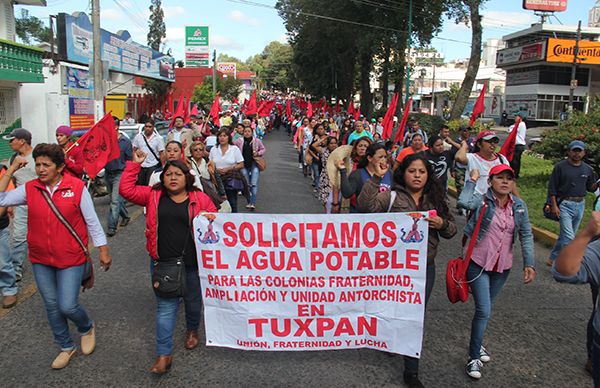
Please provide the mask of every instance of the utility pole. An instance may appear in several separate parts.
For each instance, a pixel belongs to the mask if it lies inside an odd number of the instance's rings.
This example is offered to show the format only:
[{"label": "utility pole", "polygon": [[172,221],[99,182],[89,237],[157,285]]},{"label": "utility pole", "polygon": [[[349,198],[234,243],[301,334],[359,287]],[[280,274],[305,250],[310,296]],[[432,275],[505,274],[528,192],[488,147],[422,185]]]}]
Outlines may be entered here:
[{"label": "utility pole", "polygon": [[213,95],[216,95],[217,89],[217,83],[216,76],[217,78],[216,69],[217,65],[216,56],[216,50],[214,50],[213,53],[213,74],[212,79]]},{"label": "utility pole", "polygon": [[412,28],[413,0],[409,0],[409,11],[408,30],[407,47],[408,57],[406,71],[406,89],[405,104],[405,109],[409,109],[406,106],[408,102],[410,94],[410,79],[411,75],[410,62],[410,58],[411,42]]},{"label": "utility pole", "polygon": [[579,43],[581,39],[581,19],[578,24],[573,60],[571,72],[571,79],[569,97],[569,113],[573,111],[574,95],[574,91],[577,86],[577,81],[576,77],[579,51]]},{"label": "utility pole", "polygon": [[100,18],[100,0],[92,0],[92,13],[93,35],[93,71],[94,93],[94,97],[95,107],[94,111],[95,117],[95,121],[97,121],[104,116],[104,102],[103,79],[103,72],[101,54],[101,41]]},{"label": "utility pole", "polygon": [[436,55],[434,52],[434,57],[432,63],[433,68],[432,85],[432,101],[431,105],[430,114],[432,115],[434,114],[435,100],[435,79],[436,65],[435,61],[436,57]]}]

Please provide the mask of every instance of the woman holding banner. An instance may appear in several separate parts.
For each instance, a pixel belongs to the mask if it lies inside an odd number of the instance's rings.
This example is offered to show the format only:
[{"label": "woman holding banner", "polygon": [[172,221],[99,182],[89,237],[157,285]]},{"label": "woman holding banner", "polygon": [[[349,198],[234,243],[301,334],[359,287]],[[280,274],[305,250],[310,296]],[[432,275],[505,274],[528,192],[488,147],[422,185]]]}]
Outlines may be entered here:
[{"label": "woman holding banner", "polygon": [[[436,177],[432,166],[422,154],[412,154],[405,157],[400,166],[393,174],[392,191],[381,191],[382,178],[388,173],[390,166],[387,161],[374,165],[374,175],[364,185],[357,201],[359,211],[367,213],[387,212],[436,212],[425,219],[429,222],[429,231],[427,257],[425,303],[426,307],[432,291],[435,279],[435,258],[440,237],[449,239],[456,235],[457,229],[453,217],[448,208],[446,195],[443,187]],[[410,387],[422,387],[418,374],[419,359],[405,356],[404,361],[404,382]],[[395,197],[391,195],[393,190],[395,193]]]},{"label": "woman holding banner", "polygon": [[469,351],[469,360],[466,367],[466,373],[472,378],[477,379],[481,378],[482,363],[490,361],[490,355],[483,346],[483,338],[495,299],[500,293],[507,279],[513,263],[513,245],[517,237],[520,239],[523,258],[523,276],[525,285],[531,282],[536,278],[533,236],[526,204],[519,198],[511,194],[515,185],[515,173],[509,165],[499,164],[489,171],[488,183],[490,186],[485,195],[477,194],[476,188],[480,173],[478,169],[473,169],[459,199],[459,205],[474,212],[472,216],[465,227],[465,235],[472,239],[476,222],[481,212],[485,212],[481,224],[481,229],[476,237],[476,242],[467,271],[467,276],[475,304],[475,313],[472,321]]},{"label": "woman holding banner", "polygon": [[[153,187],[136,185],[136,179],[146,155],[139,150],[133,153],[133,162],[128,162],[121,178],[120,192],[123,197],[133,203],[147,208],[146,221],[146,247],[153,262],[183,256],[185,266],[187,290],[183,297],[187,330],[185,342],[186,349],[194,349],[198,344],[198,331],[202,302],[196,252],[191,224],[194,217],[201,212],[216,212],[216,207],[207,195],[198,190],[194,185],[194,178],[186,164],[179,160],[167,161],[160,176],[160,182]],[[156,348],[158,357],[150,372],[162,375],[170,369],[172,361],[173,335],[180,298],[167,298],[156,295],[157,304],[156,321]]]}]

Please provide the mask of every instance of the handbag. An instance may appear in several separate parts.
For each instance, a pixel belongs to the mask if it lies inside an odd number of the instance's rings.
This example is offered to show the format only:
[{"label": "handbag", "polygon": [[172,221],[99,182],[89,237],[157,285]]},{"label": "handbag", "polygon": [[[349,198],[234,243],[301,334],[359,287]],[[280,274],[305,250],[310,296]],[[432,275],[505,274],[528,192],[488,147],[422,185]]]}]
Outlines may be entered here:
[{"label": "handbag", "polygon": [[[151,278],[153,290],[156,296],[164,298],[174,298],[183,297],[186,293],[187,289],[186,278],[186,273],[184,259],[186,248],[190,237],[193,219],[190,219],[190,223],[181,255],[176,257],[168,258],[163,260],[159,259],[153,261],[153,270]],[[194,213],[192,203],[192,215]]]},{"label": "handbag", "polygon": [[266,168],[267,167],[265,158],[261,156],[255,156],[254,158],[254,162],[255,162],[258,168],[261,172],[265,170]]},{"label": "handbag", "polygon": [[[551,196],[547,196],[546,202],[545,203],[543,207],[543,214],[545,218],[555,221],[559,221],[559,219],[552,211],[552,207]],[[562,201],[561,200],[557,198],[557,204],[559,207]]]},{"label": "handbag", "polygon": [[76,240],[82,249],[86,257],[82,279],[81,281],[82,291],[93,288],[94,284],[94,270],[92,260],[88,250],[82,240],[73,227],[56,206],[49,194],[46,190],[40,188],[39,190],[54,214]]},{"label": "handbag", "polygon": [[446,286],[448,299],[453,304],[459,301],[464,302],[468,301],[468,284],[471,282],[467,280],[467,269],[469,265],[471,257],[480,229],[481,223],[487,207],[484,201],[484,204],[481,210],[476,224],[464,259],[461,257],[449,260],[446,272]]}]

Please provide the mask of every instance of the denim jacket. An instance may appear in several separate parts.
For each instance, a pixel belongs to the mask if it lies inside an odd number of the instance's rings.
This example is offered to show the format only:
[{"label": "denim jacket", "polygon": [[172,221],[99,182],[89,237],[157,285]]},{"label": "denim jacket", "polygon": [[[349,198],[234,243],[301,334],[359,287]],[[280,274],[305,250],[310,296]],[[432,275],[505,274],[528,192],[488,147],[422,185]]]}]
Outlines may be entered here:
[{"label": "denim jacket", "polygon": [[[529,219],[527,206],[520,198],[510,195],[513,201],[512,205],[515,225],[513,239],[513,245],[518,236],[521,243],[521,247],[524,261],[524,267],[530,266],[534,267],[535,262],[534,255],[534,244],[533,235]],[[483,205],[484,196],[475,192],[476,183],[469,179],[465,184],[464,188],[458,200],[459,206],[473,211],[472,215],[465,226],[464,233],[469,239],[472,235]],[[496,210],[496,202],[492,191],[490,187],[485,195],[485,199],[487,206],[476,242],[479,243],[487,232]]]}]

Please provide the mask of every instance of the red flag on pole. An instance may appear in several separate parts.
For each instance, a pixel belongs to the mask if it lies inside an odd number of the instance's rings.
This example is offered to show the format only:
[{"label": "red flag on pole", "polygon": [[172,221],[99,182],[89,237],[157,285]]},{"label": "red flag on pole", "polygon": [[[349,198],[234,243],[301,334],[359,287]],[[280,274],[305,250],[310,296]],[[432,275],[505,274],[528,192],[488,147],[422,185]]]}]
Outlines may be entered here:
[{"label": "red flag on pole", "polygon": [[254,90],[247,105],[246,110],[246,115],[253,115],[257,113],[257,105],[256,94],[256,90]]},{"label": "red flag on pole", "polygon": [[398,128],[396,136],[394,140],[394,143],[400,143],[403,141],[405,133],[405,129],[408,119],[410,108],[412,105],[412,97],[410,97],[410,98],[406,105],[404,110],[402,119]]},{"label": "red flag on pole", "polygon": [[120,150],[118,142],[118,138],[114,121],[112,117],[112,112],[109,112],[89,130],[75,142],[81,147],[83,155],[83,167],[88,176],[93,179],[107,163],[116,158],[120,157]]},{"label": "red flag on pole", "polygon": [[357,120],[360,118],[361,114],[360,108],[359,106],[358,110],[355,110],[354,115],[354,119]]},{"label": "red flag on pole", "polygon": [[309,100],[308,102],[307,113],[307,117],[310,118],[313,116],[313,107],[311,102]]},{"label": "red flag on pole", "polygon": [[171,112],[172,112],[173,108],[173,92],[171,89],[168,94],[167,102],[167,106],[166,111]]},{"label": "red flag on pole", "polygon": [[190,102],[191,96],[189,93],[186,97],[185,103],[185,107],[184,122],[186,125],[189,123],[191,114],[190,111]]},{"label": "red flag on pole", "polygon": [[348,115],[354,115],[355,113],[355,111],[354,102],[351,100],[348,107],[347,112]]},{"label": "red flag on pole", "polygon": [[234,104],[239,105],[239,100],[235,97],[233,97],[233,100]]},{"label": "red flag on pole", "polygon": [[341,112],[341,108],[340,101],[339,98],[335,106],[334,111],[335,113],[339,113]]},{"label": "red flag on pole", "polygon": [[220,96],[218,92],[213,103],[209,114],[212,118],[213,122],[216,126],[220,126],[219,115],[220,110],[221,112],[220,100]]},{"label": "red flag on pole", "polygon": [[269,116],[270,113],[274,106],[276,102],[275,100],[270,101],[262,100],[260,106],[257,111],[257,115],[260,117]]},{"label": "red flag on pole", "polygon": [[196,104],[195,103],[191,110],[190,115],[193,116],[191,115],[198,116],[199,114],[199,112]]},{"label": "red flag on pole", "polygon": [[177,107],[174,113],[169,126],[170,127],[172,128],[174,124],[175,118],[179,116],[182,117],[186,116],[185,115],[184,100],[184,93],[182,92],[178,102]]},{"label": "red flag on pole", "polygon": [[484,84],[479,96],[473,108],[473,109],[470,120],[469,126],[472,127],[474,123],[479,116],[484,113],[485,109],[485,100],[484,102],[487,83],[485,81]]},{"label": "red flag on pole", "polygon": [[386,140],[390,138],[392,134],[393,124],[393,119],[397,106],[398,99],[400,95],[396,92],[394,95],[382,122],[383,129],[382,138]]},{"label": "red flag on pole", "polygon": [[515,123],[507,138],[501,148],[499,153],[505,156],[508,161],[512,161],[515,153],[516,143],[516,139],[519,125],[521,121],[521,117],[517,116]]},{"label": "red flag on pole", "polygon": [[286,114],[289,122],[290,124],[293,120],[293,118],[291,106],[291,100],[288,99],[286,105]]}]

